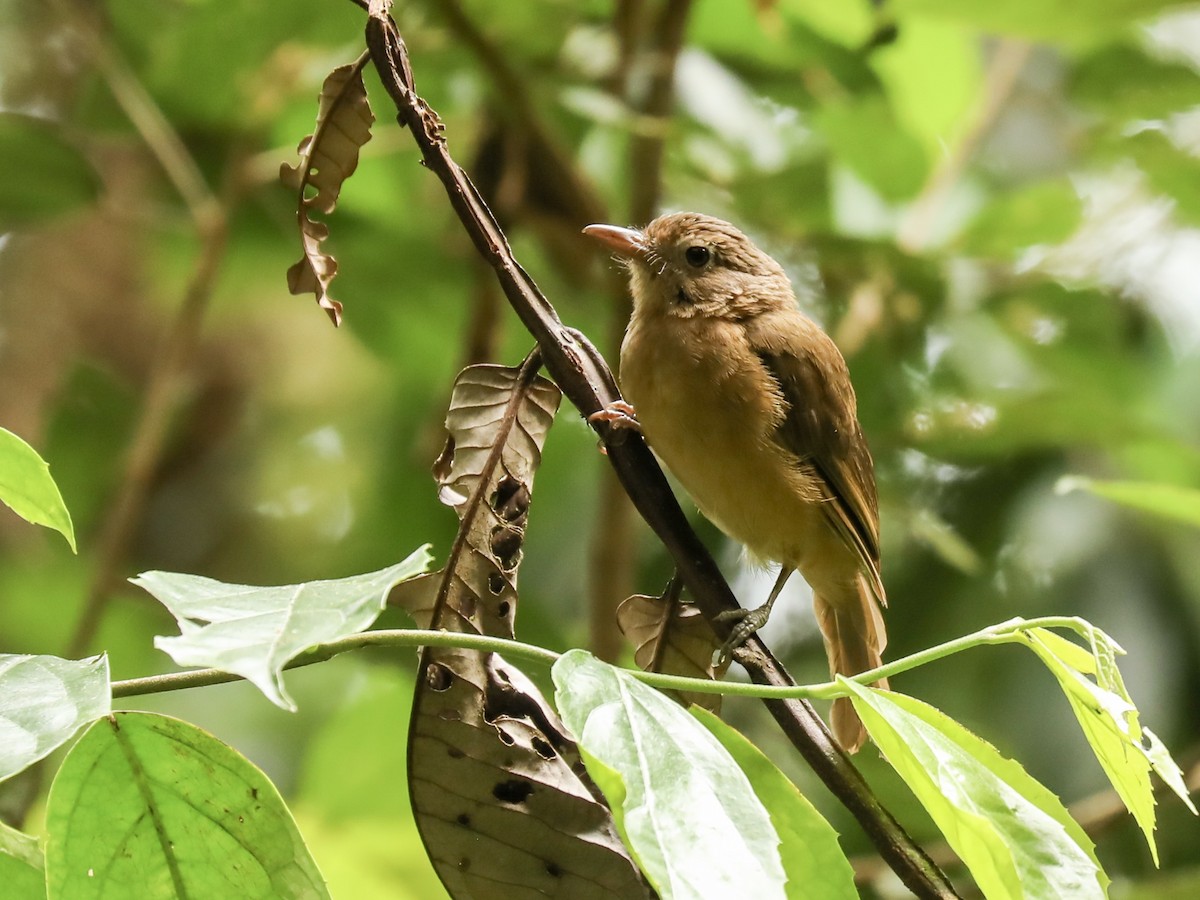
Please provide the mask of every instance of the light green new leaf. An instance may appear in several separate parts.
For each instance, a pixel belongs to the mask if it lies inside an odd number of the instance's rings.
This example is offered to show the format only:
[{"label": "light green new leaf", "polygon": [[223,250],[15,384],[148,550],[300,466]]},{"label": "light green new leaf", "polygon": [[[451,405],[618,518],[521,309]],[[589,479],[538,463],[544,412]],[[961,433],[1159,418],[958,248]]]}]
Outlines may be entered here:
[{"label": "light green new leaf", "polygon": [[1025,772],[1019,764],[1000,755],[996,749],[933,707],[905,695],[868,688],[840,678],[874,742],[924,806],[975,879],[984,895],[990,898],[1070,898],[1076,900],[1105,897],[1108,880],[1094,854],[1093,845],[1056,796]]},{"label": "light green new leaf", "polygon": [[67,660],[51,656],[0,654],[0,780],[10,777],[42,758],[64,743],[82,726],[111,712],[111,694],[107,656],[102,656],[81,660]]},{"label": "light green new leaf", "polygon": [[786,889],[789,900],[857,900],[859,894],[854,884],[854,871],[839,844],[838,834],[786,776],[751,742],[709,710],[694,706],[689,710],[721,743],[748,778],[756,794],[765,807],[780,838],[780,854],[787,878]]},{"label": "light green new leaf", "polygon": [[328,898],[324,881],[278,791],[260,770],[231,748],[189,723],[149,713],[121,712],[95,722],[68,754],[50,790],[46,818],[46,878],[50,900],[119,900],[156,897],[271,898]]},{"label": "light green new leaf", "polygon": [[1020,639],[1036,653],[1058,681],[1093,751],[1113,786],[1142,829],[1156,864],[1158,859],[1154,835],[1156,816],[1149,771],[1153,767],[1194,812],[1181,773],[1162,744],[1155,737],[1147,747],[1145,733],[1138,723],[1138,713],[1128,694],[1114,659],[1123,650],[1100,629],[1089,628],[1084,635],[1091,643],[1091,652],[1046,629],[1036,628],[1020,632]]},{"label": "light green new leaf", "polygon": [[63,534],[74,552],[76,547],[71,519],[57,486],[50,475],[48,466],[35,450],[19,437],[0,427],[0,500],[29,522],[53,528]]},{"label": "light green new leaf", "polygon": [[396,565],[376,572],[341,579],[271,587],[226,584],[199,576],[153,571],[130,579],[160,600],[177,619],[181,634],[176,637],[156,636],[154,645],[169,654],[179,665],[210,667],[236,674],[254,683],[275,705],[294,711],[296,707],[283,686],[282,668],[303,650],[365,630],[375,621],[385,605],[389,591],[395,584],[425,572],[432,558],[427,544]]},{"label": "light green new leaf", "polygon": [[990,0],[894,0],[891,8],[898,21],[904,22],[909,15],[927,15],[970,24],[983,32],[1038,37],[1062,43],[1081,40],[1085,37],[1110,33],[1123,33],[1135,22],[1148,19],[1160,10],[1181,4],[1187,0],[1061,0],[1049,4],[1041,0],[1008,0],[1002,4]]},{"label": "light green new leaf", "polygon": [[1055,487],[1056,493],[1063,494],[1078,490],[1084,490],[1114,502],[1162,517],[1200,527],[1200,490],[1164,483],[1133,481],[1099,481],[1080,476],[1065,476],[1060,478]]},{"label": "light green new leaf", "polygon": [[0,822],[0,882],[3,886],[3,896],[8,900],[45,900],[46,896],[43,855],[36,838],[22,833]]},{"label": "light green new leaf", "polygon": [[785,876],[778,852],[779,839],[768,814],[741,769],[710,732],[672,700],[579,649],[564,654],[553,668],[557,705],[565,723],[576,736],[588,770],[611,804],[620,833],[655,890],[666,900],[717,897],[783,898]]}]

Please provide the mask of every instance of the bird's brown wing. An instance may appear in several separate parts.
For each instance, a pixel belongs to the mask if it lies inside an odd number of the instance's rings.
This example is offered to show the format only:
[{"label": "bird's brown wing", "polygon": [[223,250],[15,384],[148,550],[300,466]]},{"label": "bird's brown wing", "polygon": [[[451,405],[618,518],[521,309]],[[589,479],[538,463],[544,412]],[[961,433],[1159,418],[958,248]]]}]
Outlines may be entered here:
[{"label": "bird's brown wing", "polygon": [[808,466],[825,482],[829,499],[825,510],[836,528],[859,554],[872,592],[883,605],[887,605],[879,570],[878,504],[872,459],[857,418],[856,401],[845,362],[833,341],[811,322],[790,316],[783,320],[776,318],[748,331],[751,348],[779,389],[786,409],[773,437],[801,464]]}]

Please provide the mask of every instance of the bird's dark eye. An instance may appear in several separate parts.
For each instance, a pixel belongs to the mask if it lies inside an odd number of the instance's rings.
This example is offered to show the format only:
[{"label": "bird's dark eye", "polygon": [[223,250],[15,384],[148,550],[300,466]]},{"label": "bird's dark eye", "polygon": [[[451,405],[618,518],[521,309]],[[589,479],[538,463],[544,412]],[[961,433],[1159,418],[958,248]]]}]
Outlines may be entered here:
[{"label": "bird's dark eye", "polygon": [[688,264],[696,268],[700,268],[706,265],[711,260],[711,252],[707,247],[700,245],[695,245],[687,248],[684,255]]}]

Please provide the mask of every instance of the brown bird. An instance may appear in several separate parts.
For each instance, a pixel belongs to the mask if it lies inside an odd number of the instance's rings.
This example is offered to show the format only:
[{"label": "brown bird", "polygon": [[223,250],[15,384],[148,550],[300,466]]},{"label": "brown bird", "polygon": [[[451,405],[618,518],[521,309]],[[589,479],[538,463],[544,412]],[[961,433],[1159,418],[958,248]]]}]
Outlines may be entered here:
[{"label": "brown bird", "polygon": [[[762,625],[790,574],[797,568],[813,589],[815,611],[833,673],[852,675],[877,667],[887,640],[881,610],[887,604],[880,573],[877,495],[872,460],[857,418],[856,400],[845,361],[832,339],[798,309],[792,287],[781,266],[730,223],[692,212],[661,216],[641,231],[608,225],[591,225],[583,230],[628,261],[634,307],[621,349],[620,384],[647,442],[692,496],[702,512],[758,559],[778,562],[783,566],[764,606],[724,614],[737,622],[724,650],[734,649]],[[867,735],[848,698],[833,702],[832,731],[847,752],[858,750]]]}]

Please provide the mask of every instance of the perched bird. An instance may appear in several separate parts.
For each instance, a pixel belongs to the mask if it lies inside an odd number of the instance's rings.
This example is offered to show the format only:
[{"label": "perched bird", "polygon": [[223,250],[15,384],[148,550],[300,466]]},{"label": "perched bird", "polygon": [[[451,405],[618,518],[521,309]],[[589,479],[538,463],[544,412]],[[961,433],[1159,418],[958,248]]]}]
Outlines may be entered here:
[{"label": "perched bird", "polygon": [[[815,611],[833,673],[853,675],[880,665],[886,637],[881,607],[887,605],[880,569],[877,497],[872,460],[857,418],[856,400],[844,358],[832,340],[798,308],[793,290],[782,267],[730,223],[692,212],[661,216],[641,231],[609,225],[591,225],[583,230],[627,260],[634,307],[621,349],[619,381],[631,406],[609,414],[634,416],[648,443],[692,496],[701,511],[754,557],[783,565],[764,606],[724,614],[737,622],[725,650],[735,648],[764,623],[789,574],[798,569],[813,589]],[[833,734],[848,752],[857,750],[867,735],[848,698],[837,699],[831,717]]]}]

